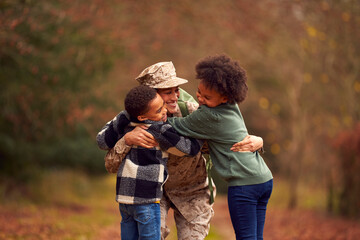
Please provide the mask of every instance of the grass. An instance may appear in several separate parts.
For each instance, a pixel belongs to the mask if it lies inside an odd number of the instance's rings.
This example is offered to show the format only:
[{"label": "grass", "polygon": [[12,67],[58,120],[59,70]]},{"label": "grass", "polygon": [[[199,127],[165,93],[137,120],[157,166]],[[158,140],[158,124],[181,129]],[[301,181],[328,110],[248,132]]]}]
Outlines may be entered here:
[{"label": "grass", "polygon": [[[75,239],[88,240],[93,239],[99,230],[118,221],[117,208],[114,198],[114,186],[115,176],[111,175],[92,177],[82,173],[69,171],[50,171],[52,172],[43,173],[41,178],[34,181],[18,189],[11,190],[7,198],[0,199],[1,203],[0,214],[4,212],[9,215],[21,216],[23,217],[15,219],[11,226],[4,226],[0,227],[0,231],[4,235],[7,231],[6,239],[59,239],[70,240]],[[0,188],[2,191],[1,196],[4,196],[4,184]],[[24,232],[24,225],[29,228],[27,232]],[[42,229],[37,230],[38,225]]]},{"label": "grass", "polygon": [[[315,184],[309,183],[304,181],[299,184],[298,188],[297,201],[298,205],[297,208],[301,209],[305,209],[321,211],[326,211],[326,192],[324,188]],[[290,196],[290,187],[289,181],[279,177],[274,177],[274,185],[272,194],[269,203],[269,208],[273,207],[285,209],[288,205]]]}]

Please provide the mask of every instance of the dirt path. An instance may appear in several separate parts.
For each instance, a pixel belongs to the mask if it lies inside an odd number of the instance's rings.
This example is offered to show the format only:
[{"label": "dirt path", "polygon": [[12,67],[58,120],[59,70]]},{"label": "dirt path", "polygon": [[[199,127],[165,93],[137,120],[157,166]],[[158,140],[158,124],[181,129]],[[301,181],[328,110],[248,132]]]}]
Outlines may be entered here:
[{"label": "dirt path", "polygon": [[[272,209],[270,208],[268,211],[265,229],[264,232],[264,238],[268,240],[360,240],[360,221],[353,221],[337,217],[332,217],[326,214],[309,211]],[[221,236],[220,240],[228,240],[235,239],[227,207],[226,199],[218,196],[214,205],[215,215],[211,223],[211,225],[217,235]],[[98,239],[119,239],[120,230],[119,229],[119,222],[99,232]],[[174,221],[170,218],[169,225],[174,227]]]},{"label": "dirt path", "polygon": [[[264,238],[268,240],[334,240],[356,240],[360,239],[360,222],[345,219],[311,211],[289,210],[270,208],[268,212],[265,229]],[[73,239],[68,234],[69,231],[65,228],[58,224],[59,218],[72,215],[77,218],[87,212],[91,211],[91,209],[79,209],[74,207],[70,209],[64,208],[60,206],[54,206],[46,210],[47,215],[36,209],[33,210],[25,208],[14,208],[10,209],[0,206],[0,240],[23,239],[27,240],[50,239],[54,240]],[[211,223],[212,231],[222,240],[228,240],[235,239],[227,208],[227,203],[225,197],[217,197],[214,208],[215,215]],[[114,221],[114,223],[102,228],[92,228],[96,233],[93,238],[89,238],[84,235],[81,239],[94,239],[99,240],[120,239],[120,227],[119,222]],[[117,209],[113,208],[108,214],[118,214]],[[169,225],[174,229],[174,222],[170,217]],[[175,235],[173,232],[168,239],[173,240]]]},{"label": "dirt path", "polygon": [[[356,240],[360,239],[360,221],[353,221],[337,217],[332,217],[328,215],[311,211],[289,210],[274,209],[270,208],[268,209],[266,223],[264,231],[264,239],[271,240],[341,240]],[[215,216],[211,223],[223,237],[222,239],[235,239],[232,228],[227,208],[226,199],[217,199],[214,209],[215,211]]]},{"label": "dirt path", "polygon": [[333,217],[325,214],[309,211],[292,210],[294,211],[274,209],[270,209],[268,215],[269,216],[266,223],[265,232],[266,239],[271,240],[279,239],[286,240],[297,240],[295,239],[308,240],[356,240],[360,239],[360,221],[353,221],[337,217]]}]

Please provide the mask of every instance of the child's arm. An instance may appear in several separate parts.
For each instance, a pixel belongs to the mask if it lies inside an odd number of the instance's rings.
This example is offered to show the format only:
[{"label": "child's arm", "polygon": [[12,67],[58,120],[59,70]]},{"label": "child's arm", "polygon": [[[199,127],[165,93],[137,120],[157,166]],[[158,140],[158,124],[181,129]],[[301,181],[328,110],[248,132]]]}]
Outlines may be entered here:
[{"label": "child's arm", "polygon": [[155,137],[159,144],[161,149],[170,153],[178,156],[182,156],[186,155],[195,156],[200,150],[204,141],[196,139],[182,136],[168,123],[162,124],[153,124],[149,127],[148,131]]},{"label": "child's arm", "polygon": [[117,141],[123,137],[125,132],[125,128],[130,122],[128,113],[126,111],[122,111],[112,120],[107,123],[97,135],[96,139],[99,147],[100,148],[104,150],[108,150],[114,147]]},{"label": "child's arm", "polygon": [[220,116],[211,113],[207,107],[201,106],[195,111],[186,117],[180,118],[176,117],[168,118],[169,123],[173,126],[178,133],[182,135],[199,139],[210,139],[212,134],[214,134],[213,129],[209,128],[209,123],[215,123],[220,121]]}]

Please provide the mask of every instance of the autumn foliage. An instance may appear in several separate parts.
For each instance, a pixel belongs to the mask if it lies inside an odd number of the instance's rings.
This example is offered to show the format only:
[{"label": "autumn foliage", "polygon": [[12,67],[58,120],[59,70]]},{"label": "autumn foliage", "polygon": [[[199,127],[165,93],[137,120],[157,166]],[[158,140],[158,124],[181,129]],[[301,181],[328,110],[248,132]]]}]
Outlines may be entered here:
[{"label": "autumn foliage", "polygon": [[0,100],[1,104],[0,133],[0,178],[27,179],[33,177],[37,169],[68,167],[104,174],[103,161],[104,152],[98,150],[94,139],[98,130],[121,110],[124,94],[138,83],[133,79],[146,67],[158,61],[173,61],[179,76],[190,80],[184,87],[190,94],[195,95],[197,84],[194,67],[198,60],[209,55],[225,53],[238,60],[247,71],[249,90],[248,98],[240,105],[249,133],[263,137],[265,148],[264,157],[274,174],[284,177],[289,183],[289,207],[297,208],[299,196],[298,186],[305,180],[309,184],[315,184],[328,191],[329,211],[359,216],[359,212],[345,209],[348,204],[359,209],[359,192],[350,197],[350,185],[360,182],[356,174],[359,151],[342,152],[352,145],[351,134],[336,142],[338,148],[334,148],[333,139],[342,136],[360,120],[360,7],[357,0],[330,0],[314,1],[262,0],[222,1],[192,0],[174,1],[86,0],[37,1],[33,0],[6,0],[0,2]]},{"label": "autumn foliage", "polygon": [[[0,98],[2,103],[0,124],[1,134],[0,154],[3,159],[1,171],[15,176],[36,165],[60,165],[64,163],[86,167],[86,162],[90,162],[94,151],[85,151],[79,155],[79,149],[86,149],[91,141],[87,140],[92,134],[91,122],[94,117],[95,102],[91,97],[90,91],[95,81],[103,77],[112,65],[114,59],[120,55],[110,38],[110,31],[105,29],[93,16],[99,14],[95,6],[93,11],[84,8],[86,1],[59,1],[3,1],[0,7],[0,24],[2,36],[0,40],[0,79],[1,83]],[[100,163],[94,166],[101,167]]]},{"label": "autumn foliage", "polygon": [[360,215],[360,200],[358,196],[360,196],[360,174],[359,176],[360,168],[360,122],[354,128],[346,131],[341,132],[334,141],[334,147],[338,150],[340,159],[340,183],[341,187],[340,198],[340,204],[339,209],[343,215],[352,216],[352,217]]}]

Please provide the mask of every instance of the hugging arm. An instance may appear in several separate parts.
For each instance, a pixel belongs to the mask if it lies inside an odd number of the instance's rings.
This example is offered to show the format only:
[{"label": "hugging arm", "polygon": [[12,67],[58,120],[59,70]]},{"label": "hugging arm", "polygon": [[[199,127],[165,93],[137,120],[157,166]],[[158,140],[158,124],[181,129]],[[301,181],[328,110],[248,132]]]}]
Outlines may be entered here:
[{"label": "hugging arm", "polygon": [[149,127],[148,131],[153,134],[155,138],[159,144],[161,149],[166,151],[169,153],[179,156],[189,155],[190,156],[195,156],[200,150],[204,142],[200,140],[188,137],[181,136],[170,124],[166,123],[164,124],[154,124]]},{"label": "hugging arm", "polygon": [[[204,123],[208,121],[218,121],[217,117],[210,114],[203,110],[204,109],[199,108],[198,110],[188,116],[184,118],[169,118],[169,121],[174,128],[182,135],[189,136],[201,139],[209,139],[208,133],[209,129]],[[251,135],[247,135],[243,140],[239,142],[234,144],[231,149],[232,151],[247,152],[253,152],[262,148],[263,146],[263,138]]]},{"label": "hugging arm", "polygon": [[104,150],[108,150],[114,147],[118,140],[122,138],[124,136],[125,132],[125,127],[130,123],[129,116],[126,111],[122,111],[112,120],[107,123],[97,135],[96,139],[98,144],[99,148]]}]

